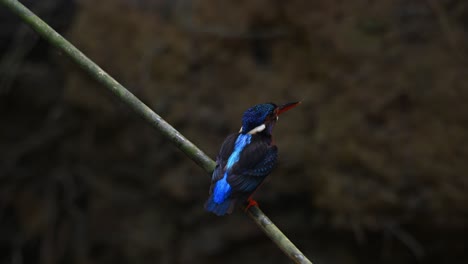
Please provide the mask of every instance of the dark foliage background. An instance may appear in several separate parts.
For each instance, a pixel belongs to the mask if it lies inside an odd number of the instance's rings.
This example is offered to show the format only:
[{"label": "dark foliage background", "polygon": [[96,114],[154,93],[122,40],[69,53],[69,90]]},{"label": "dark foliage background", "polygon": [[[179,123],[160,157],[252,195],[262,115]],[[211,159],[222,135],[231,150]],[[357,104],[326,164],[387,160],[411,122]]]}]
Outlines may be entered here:
[{"label": "dark foliage background", "polygon": [[[250,105],[270,101],[281,103],[301,99],[303,105],[281,118],[275,132],[275,140],[280,149],[280,165],[257,195],[263,209],[315,263],[467,263],[468,179],[468,120],[467,55],[468,5],[462,0],[309,1],[115,0],[56,0],[30,1],[24,2],[213,158],[226,134],[239,130],[241,113]],[[0,261],[6,263],[284,263],[290,261],[240,212],[220,219],[202,211],[209,184],[209,176],[79,69],[4,9],[0,8]]]}]

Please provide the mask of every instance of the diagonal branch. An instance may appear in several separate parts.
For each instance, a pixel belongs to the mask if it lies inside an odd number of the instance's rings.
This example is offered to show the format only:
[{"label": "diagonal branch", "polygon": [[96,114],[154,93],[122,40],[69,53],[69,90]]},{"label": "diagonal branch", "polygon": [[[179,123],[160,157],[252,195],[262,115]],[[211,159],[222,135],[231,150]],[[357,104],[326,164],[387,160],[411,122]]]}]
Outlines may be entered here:
[{"label": "diagonal branch", "polygon": [[[19,17],[52,45],[63,52],[106,88],[112,92],[124,103],[160,132],[202,168],[209,173],[214,170],[215,162],[196,146],[188,140],[168,123],[102,69],[69,42],[23,5],[18,0],[0,0],[0,4],[4,5]],[[272,222],[258,207],[252,207],[246,212],[254,221],[277,246],[289,257],[296,263],[311,263],[307,258]]]}]

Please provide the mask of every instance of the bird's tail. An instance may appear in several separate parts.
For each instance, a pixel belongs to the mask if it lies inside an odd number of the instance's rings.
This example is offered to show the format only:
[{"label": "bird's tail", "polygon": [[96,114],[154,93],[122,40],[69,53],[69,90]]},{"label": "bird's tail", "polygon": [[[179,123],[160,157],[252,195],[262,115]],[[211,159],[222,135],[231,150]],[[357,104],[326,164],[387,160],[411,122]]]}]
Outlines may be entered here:
[{"label": "bird's tail", "polygon": [[231,214],[235,206],[236,199],[234,199],[230,198],[221,203],[216,203],[213,199],[213,195],[210,195],[210,196],[206,203],[205,204],[205,209],[208,211],[212,212],[218,216],[222,216],[227,214]]}]

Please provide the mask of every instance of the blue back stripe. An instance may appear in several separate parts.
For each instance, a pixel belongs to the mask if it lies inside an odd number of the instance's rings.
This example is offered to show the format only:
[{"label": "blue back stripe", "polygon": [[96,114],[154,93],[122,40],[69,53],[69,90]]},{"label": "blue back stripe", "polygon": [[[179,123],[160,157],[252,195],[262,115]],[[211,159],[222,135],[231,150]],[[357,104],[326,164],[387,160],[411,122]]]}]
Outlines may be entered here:
[{"label": "blue back stripe", "polygon": [[226,171],[230,169],[239,159],[240,158],[240,154],[245,147],[250,143],[251,139],[251,135],[249,134],[240,134],[237,139],[235,143],[234,151],[233,152],[230,156],[227,163],[226,167]]},{"label": "blue back stripe", "polygon": [[250,143],[251,139],[251,134],[239,134],[236,140],[233,152],[228,159],[225,172],[222,179],[217,182],[215,186],[213,195],[214,195],[213,199],[215,203],[219,204],[225,201],[230,195],[232,190],[230,184],[227,182],[228,172],[234,164],[238,162],[241,153],[244,148]]}]

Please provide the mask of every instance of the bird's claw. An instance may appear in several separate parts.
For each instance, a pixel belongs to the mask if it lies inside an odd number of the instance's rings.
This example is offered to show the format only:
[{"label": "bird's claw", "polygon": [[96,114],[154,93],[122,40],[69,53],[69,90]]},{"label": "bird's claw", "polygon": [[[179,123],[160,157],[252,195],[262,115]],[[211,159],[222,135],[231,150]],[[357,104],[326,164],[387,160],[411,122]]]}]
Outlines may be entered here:
[{"label": "bird's claw", "polygon": [[250,197],[249,197],[247,201],[247,204],[245,210],[246,211],[250,210],[248,209],[254,206],[258,206],[258,205],[257,201],[256,201]]}]

